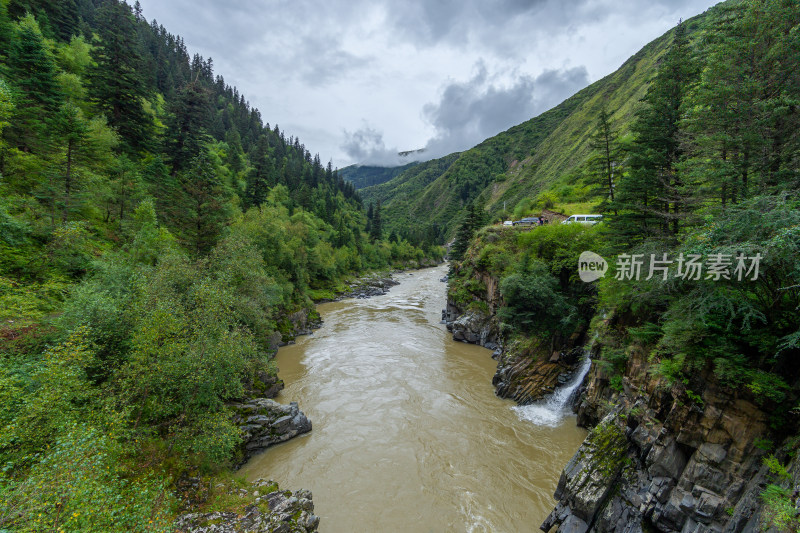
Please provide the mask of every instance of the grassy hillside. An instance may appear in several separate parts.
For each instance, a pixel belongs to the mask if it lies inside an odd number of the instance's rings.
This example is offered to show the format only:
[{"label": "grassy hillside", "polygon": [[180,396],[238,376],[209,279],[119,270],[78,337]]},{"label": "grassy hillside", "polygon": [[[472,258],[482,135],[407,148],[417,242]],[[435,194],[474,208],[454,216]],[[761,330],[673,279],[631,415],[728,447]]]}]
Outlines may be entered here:
[{"label": "grassy hillside", "polygon": [[[405,171],[385,184],[366,188],[360,191],[365,202],[382,200],[387,228],[399,230],[421,225],[439,232],[439,238],[451,238],[462,209],[467,203],[476,198],[494,217],[507,216],[502,212],[504,204],[508,212],[518,211],[517,215],[526,214],[540,193],[547,191],[558,207],[570,210],[570,204],[579,204],[583,210],[591,199],[590,188],[582,185],[579,174],[590,154],[589,141],[595,129],[599,112],[605,108],[610,115],[612,127],[624,137],[633,118],[633,113],[672,38],[673,29],[647,45],[623,64],[618,70],[584,89],[550,110],[480,143],[472,149],[421,164]],[[686,22],[687,30],[694,38],[698,38],[700,25],[711,10]]]}]

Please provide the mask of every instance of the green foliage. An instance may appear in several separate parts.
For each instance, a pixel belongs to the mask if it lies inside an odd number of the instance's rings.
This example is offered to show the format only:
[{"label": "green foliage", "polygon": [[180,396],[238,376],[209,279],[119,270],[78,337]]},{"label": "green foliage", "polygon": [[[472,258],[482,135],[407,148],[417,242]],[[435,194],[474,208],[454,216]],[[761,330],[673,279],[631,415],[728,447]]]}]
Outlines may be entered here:
[{"label": "green foliage", "polygon": [[768,525],[782,531],[797,530],[798,524],[797,512],[789,490],[774,484],[769,484],[761,494],[761,498],[765,505],[765,518]]},{"label": "green foliage", "polygon": [[764,516],[766,525],[782,530],[796,530],[800,525],[795,505],[790,490],[785,488],[785,484],[790,483],[793,477],[774,455],[769,455],[763,459],[764,464],[772,475],[774,482],[769,484],[761,494],[761,498],[764,503]]},{"label": "green foliage", "polygon": [[27,532],[50,530],[54,531],[117,532],[140,531],[173,531],[170,507],[174,502],[164,479],[129,467],[122,446],[103,431],[87,425],[72,424],[68,426],[54,444],[31,470],[26,479],[19,481],[4,476],[0,477],[0,527]]},{"label": "green foliage", "polygon": [[153,123],[145,113],[142,102],[147,95],[146,86],[142,77],[142,59],[137,41],[136,26],[130,6],[123,2],[113,0],[103,4],[97,11],[97,28],[99,39],[94,50],[94,59],[97,65],[91,69],[90,84],[90,93],[96,105],[105,113],[110,125],[116,129],[129,147],[134,151],[143,149],[149,144],[153,129]]},{"label": "green foliage", "polygon": [[450,258],[455,261],[461,260],[469,245],[470,241],[475,233],[485,222],[485,215],[480,206],[473,202],[467,208],[450,249]]},{"label": "green foliage", "polygon": [[542,262],[537,261],[520,266],[518,273],[512,274],[502,280],[500,290],[506,305],[498,311],[498,315],[502,320],[527,333],[548,334],[560,325],[568,323],[574,312],[574,307],[570,306],[558,289],[558,281]]},{"label": "green foliage", "polygon": [[621,376],[624,372],[629,356],[627,352],[623,349],[606,346],[603,349],[601,353],[601,357],[598,363],[605,370],[612,374],[612,378],[619,378],[620,384],[621,387]]},{"label": "green foliage", "polygon": [[107,531],[167,530],[172,520],[171,478],[200,467],[215,473],[228,464],[241,440],[226,404],[246,396],[260,394],[278,371],[270,359],[282,335],[294,335],[290,314],[310,309],[312,290],[338,290],[343,279],[371,268],[414,267],[442,257],[444,251],[423,233],[404,233],[387,242],[378,221],[370,240],[356,189],[293,137],[268,126],[238,91],[213,74],[211,61],[189,56],[182,39],[148,23],[123,2],[72,2],[13,3],[0,2],[0,247],[0,462],[0,529]]},{"label": "green foliage", "polygon": [[765,467],[766,465],[771,474],[775,475],[779,481],[786,481],[791,480],[791,475],[786,469],[774,455],[770,455],[766,457],[763,460]]},{"label": "green foliage", "polygon": [[[698,67],[689,43],[686,25],[681,22],[674,31],[673,42],[664,57],[652,82],[649,86],[631,127],[634,138],[628,149],[628,173],[620,180],[618,192],[612,206],[621,213],[611,221],[618,241],[626,245],[646,239],[675,239],[686,211],[691,207],[691,189],[685,189],[685,181],[677,166],[686,157],[680,140],[679,125],[681,110],[691,85],[698,75]],[[611,180],[611,165],[609,160],[606,172]]]}]

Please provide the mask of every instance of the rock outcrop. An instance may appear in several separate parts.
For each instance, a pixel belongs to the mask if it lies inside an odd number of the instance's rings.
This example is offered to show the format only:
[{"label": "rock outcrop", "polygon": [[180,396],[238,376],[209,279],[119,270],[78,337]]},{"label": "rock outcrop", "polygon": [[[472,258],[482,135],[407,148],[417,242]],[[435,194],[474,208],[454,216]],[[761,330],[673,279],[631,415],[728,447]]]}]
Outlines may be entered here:
[{"label": "rock outcrop", "polygon": [[364,299],[385,294],[389,291],[390,288],[399,284],[399,282],[390,277],[380,276],[369,276],[357,280],[349,286],[349,290],[337,296],[336,300],[340,300],[348,298]]},{"label": "rock outcrop", "polygon": [[267,398],[254,398],[241,403],[230,404],[235,413],[234,422],[241,428],[243,440],[241,459],[242,464],[252,455],[272,445],[283,442],[301,434],[311,431],[312,425],[304,413],[300,411],[296,402],[284,405]]},{"label": "rock outcrop", "polygon": [[317,531],[320,521],[319,517],[313,514],[314,508],[310,491],[280,491],[273,481],[260,479],[252,484],[251,490],[239,489],[236,496],[252,498],[252,503],[244,507],[243,513],[229,512],[192,513],[180,516],[175,523],[176,530],[182,533],[309,533]]},{"label": "rock outcrop", "polygon": [[[556,527],[558,532],[696,532],[757,533],[764,525],[762,492],[766,486],[768,474],[762,464],[765,452],[756,445],[768,430],[768,414],[736,391],[719,386],[710,374],[702,377],[707,384],[700,397],[691,397],[680,382],[669,385],[647,373],[647,360],[645,354],[634,354],[623,378],[621,392],[610,386],[602,371],[594,369],[586,392],[578,409],[580,422],[595,427],[562,473],[555,496],[559,503],[540,527],[544,532]],[[796,472],[790,491],[800,489],[800,476]]]},{"label": "rock outcrop", "polygon": [[583,339],[581,333],[568,339],[554,339],[553,345],[526,347],[512,341],[507,347],[501,332],[500,322],[496,314],[498,308],[503,304],[498,280],[486,273],[474,272],[475,285],[485,288],[477,301],[479,305],[470,306],[463,310],[449,298],[446,309],[442,310],[442,320],[453,335],[454,340],[480,345],[494,351],[492,358],[498,359],[498,366],[493,381],[498,396],[512,399],[521,404],[527,404],[540,399],[568,380],[582,352],[579,344]]},{"label": "rock outcrop", "polygon": [[499,397],[512,399],[522,405],[536,401],[554,392],[555,388],[567,382],[575,371],[575,364],[583,351],[579,349],[563,352],[556,352],[548,359],[540,354],[523,351],[512,344],[508,349],[500,351],[498,355],[498,366],[492,382]]},{"label": "rock outcrop", "polygon": [[499,345],[499,323],[496,317],[479,310],[469,310],[462,314],[457,312],[457,308],[450,305],[443,315],[448,330],[453,334],[454,340],[480,345],[492,350],[497,349]]}]

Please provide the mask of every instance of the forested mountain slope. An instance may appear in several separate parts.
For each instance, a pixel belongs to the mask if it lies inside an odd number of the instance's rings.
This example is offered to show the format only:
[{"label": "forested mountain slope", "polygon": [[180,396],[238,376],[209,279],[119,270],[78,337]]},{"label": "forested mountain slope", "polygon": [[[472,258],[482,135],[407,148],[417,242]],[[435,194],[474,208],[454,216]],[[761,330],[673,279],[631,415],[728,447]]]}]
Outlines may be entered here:
[{"label": "forested mountain slope", "polygon": [[357,190],[363,188],[381,184],[392,179],[401,173],[417,164],[415,161],[402,166],[394,167],[384,167],[365,165],[351,165],[338,170],[339,175],[347,181],[351,182]]},{"label": "forested mountain slope", "polygon": [[[277,345],[290,339],[314,317],[312,298],[331,297],[347,277],[369,269],[420,264],[426,253],[403,240],[384,240],[379,213],[368,218],[353,187],[293,137],[266,123],[244,96],[213,72],[212,60],[190,55],[184,42],[155,21],[147,23],[139,6],[115,0],[14,0],[0,2],[0,464],[0,530],[171,531],[175,514],[191,504],[178,494],[176,482],[190,475],[221,476],[238,457],[243,434],[234,421],[231,401],[274,393],[278,377],[270,360]],[[231,504],[223,493],[205,496],[208,506]],[[428,247],[429,255],[441,257],[441,249]]]}]

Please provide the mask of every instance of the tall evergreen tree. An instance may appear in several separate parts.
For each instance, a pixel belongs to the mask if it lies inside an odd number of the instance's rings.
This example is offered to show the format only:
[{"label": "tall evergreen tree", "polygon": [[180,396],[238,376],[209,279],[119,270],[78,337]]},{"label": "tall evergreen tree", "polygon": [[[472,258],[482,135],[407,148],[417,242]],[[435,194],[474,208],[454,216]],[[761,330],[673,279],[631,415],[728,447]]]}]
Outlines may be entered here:
[{"label": "tall evergreen tree", "polygon": [[683,103],[691,85],[697,78],[698,70],[687,38],[685,25],[681,23],[675,28],[673,42],[663,58],[656,75],[643,98],[632,127],[634,138],[628,157],[629,171],[621,181],[614,206],[621,212],[612,221],[620,241],[627,244],[651,237],[672,240],[676,239],[683,219],[692,201],[692,191],[686,187],[678,167],[684,156],[684,151],[679,134],[679,125]]},{"label": "tall evergreen tree", "polygon": [[67,222],[72,204],[72,198],[75,186],[75,168],[77,155],[87,142],[88,128],[79,109],[71,103],[63,106],[53,122],[53,132],[55,136],[55,141],[62,145],[64,154],[63,175],[64,188],[63,195],[62,222]]},{"label": "tall evergreen tree", "polygon": [[207,254],[214,246],[224,226],[229,214],[227,209],[229,196],[224,185],[217,174],[210,156],[206,150],[202,150],[192,162],[188,169],[180,175],[182,191],[182,207],[183,215],[179,221],[185,241],[199,255]]},{"label": "tall evergreen tree", "polygon": [[370,231],[370,237],[373,241],[377,241],[381,240],[382,236],[382,232],[381,207],[381,203],[380,199],[376,202],[373,213],[371,226]]},{"label": "tall evergreen tree", "polygon": [[266,200],[269,189],[276,184],[276,180],[274,164],[269,152],[268,140],[266,135],[261,135],[254,151],[251,156],[253,167],[248,174],[247,179],[246,202],[247,206],[259,206]]},{"label": "tall evergreen tree", "polygon": [[462,260],[476,231],[482,227],[485,223],[486,219],[485,213],[481,207],[477,205],[476,201],[472,201],[466,206],[462,221],[457,230],[455,238],[450,248],[449,256],[451,260],[458,261]]},{"label": "tall evergreen tree", "polygon": [[92,69],[90,79],[90,93],[96,104],[106,115],[110,125],[117,129],[127,146],[134,151],[146,149],[152,140],[153,129],[152,122],[143,107],[143,100],[147,95],[146,85],[141,74],[143,63],[139,50],[139,42],[133,13],[127,4],[118,0],[108,0],[97,10],[97,30],[100,40],[95,49],[96,66]]},{"label": "tall evergreen tree", "polygon": [[204,143],[211,139],[206,132],[211,109],[208,90],[197,81],[193,81],[181,88],[174,103],[171,107],[172,114],[167,133],[167,153],[172,162],[173,175],[186,169],[190,163],[200,152]]},{"label": "tall evergreen tree", "polygon": [[54,61],[46,48],[36,20],[30,15],[26,15],[19,24],[16,36],[9,51],[9,77],[17,94],[15,98],[16,108],[15,116],[9,129],[12,141],[24,149],[28,150],[42,146],[42,138],[47,130],[47,120],[57,112],[62,101],[62,96],[56,80],[56,69]]},{"label": "tall evergreen tree", "polygon": [[800,89],[800,42],[796,35],[800,20],[800,4],[787,0],[766,2],[756,1],[720,7],[720,15],[708,22],[706,29],[706,44],[709,49],[700,83],[690,95],[691,101],[684,124],[692,157],[687,166],[707,199],[726,205],[739,202],[752,195],[767,192],[797,175],[793,169],[800,127],[800,115],[794,102]]},{"label": "tall evergreen tree", "polygon": [[598,119],[596,131],[591,139],[590,145],[592,152],[588,162],[588,173],[590,181],[596,188],[598,196],[603,197],[602,207],[613,206],[618,168],[621,162],[621,151],[618,144],[616,132],[612,130],[608,114],[605,109],[601,109]]}]

